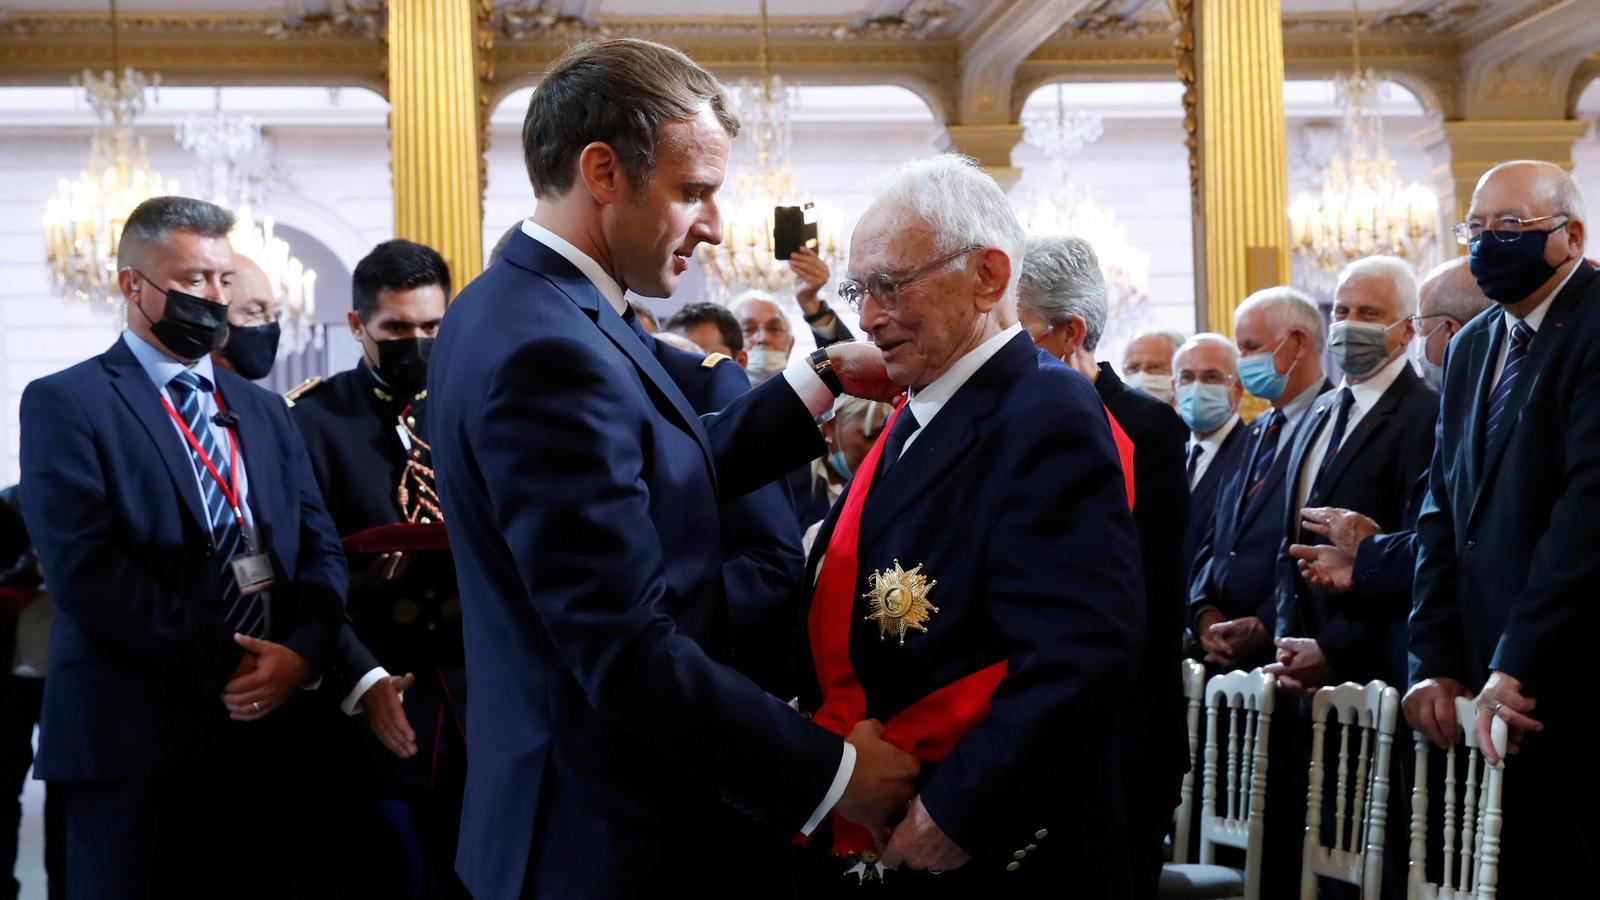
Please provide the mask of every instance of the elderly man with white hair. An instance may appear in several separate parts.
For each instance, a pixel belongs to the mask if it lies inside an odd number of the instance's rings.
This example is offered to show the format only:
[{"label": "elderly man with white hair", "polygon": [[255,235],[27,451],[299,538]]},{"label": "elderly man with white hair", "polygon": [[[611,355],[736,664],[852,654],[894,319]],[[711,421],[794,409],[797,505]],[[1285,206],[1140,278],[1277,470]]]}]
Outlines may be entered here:
[{"label": "elderly man with white hair", "polygon": [[1015,319],[1024,247],[1023,233],[997,184],[966,158],[946,155],[910,164],[887,180],[853,231],[847,276],[839,291],[883,355],[891,379],[909,391],[817,536],[806,614],[814,682],[801,699],[815,721],[841,734],[863,718],[882,720],[888,741],[913,751],[924,763],[919,792],[878,858],[873,835],[834,822],[828,844],[814,840],[799,865],[806,897],[856,891],[848,872],[882,873],[890,896],[1057,896],[1066,884],[1079,898],[1129,896],[1120,770],[1120,711],[1143,639],[1142,580],[1137,539],[1108,422],[1092,384],[1037,349]]},{"label": "elderly man with white hair", "polygon": [[1202,541],[1214,522],[1220,486],[1233,475],[1244,445],[1245,428],[1241,428],[1239,411],[1244,392],[1238,375],[1238,350],[1233,341],[1218,333],[1199,333],[1179,346],[1172,363],[1177,413],[1191,432],[1186,452],[1186,475],[1190,491],[1191,509],[1184,540],[1183,574],[1188,575]]},{"label": "elderly man with white hair", "polygon": [[1148,329],[1135,334],[1124,349],[1122,368],[1122,379],[1130,386],[1143,391],[1169,405],[1175,403],[1175,389],[1173,383],[1173,359],[1186,340],[1182,333],[1171,329]]},{"label": "elderly man with white hair", "polygon": [[1467,323],[1446,350],[1438,437],[1421,518],[1410,646],[1412,686],[1402,704],[1408,724],[1442,744],[1454,739],[1454,699],[1475,694],[1477,735],[1492,761],[1501,755],[1490,740],[1494,718],[1510,727],[1507,763],[1500,896],[1562,896],[1591,876],[1600,849],[1600,782],[1593,777],[1593,639],[1600,622],[1600,514],[1600,277],[1584,257],[1587,224],[1583,201],[1570,175],[1551,162],[1517,161],[1497,165],[1480,179],[1457,237],[1470,249],[1470,269],[1480,289],[1499,306]]}]

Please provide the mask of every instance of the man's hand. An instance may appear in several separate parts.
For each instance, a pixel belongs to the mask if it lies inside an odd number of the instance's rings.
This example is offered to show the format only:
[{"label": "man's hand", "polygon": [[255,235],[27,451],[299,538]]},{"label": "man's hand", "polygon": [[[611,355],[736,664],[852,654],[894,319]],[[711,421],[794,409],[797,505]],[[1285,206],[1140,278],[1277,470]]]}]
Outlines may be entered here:
[{"label": "man's hand", "polygon": [[1493,671],[1475,700],[1478,712],[1475,728],[1478,743],[1486,760],[1492,765],[1500,763],[1500,756],[1493,745],[1491,728],[1495,717],[1503,719],[1507,726],[1507,753],[1512,754],[1519,752],[1521,743],[1529,733],[1543,731],[1543,725],[1529,715],[1537,704],[1535,699],[1524,696],[1520,680],[1499,671]]},{"label": "man's hand", "polygon": [[1282,637],[1275,640],[1277,651],[1277,661],[1264,667],[1263,671],[1276,677],[1279,688],[1300,696],[1310,696],[1333,677],[1333,671],[1314,638]]},{"label": "man's hand", "polygon": [[414,674],[408,673],[403,676],[390,676],[382,679],[370,686],[359,701],[367,716],[369,727],[385,747],[402,759],[414,758],[418,751],[415,734],[407,719],[403,706],[403,695],[415,682]]},{"label": "man's hand", "polygon": [[1381,529],[1376,521],[1360,513],[1345,509],[1329,507],[1303,508],[1301,514],[1301,527],[1307,531],[1327,538],[1340,550],[1352,558],[1356,557],[1359,546],[1366,538],[1378,533]]},{"label": "man's hand", "polygon": [[1269,644],[1270,638],[1261,620],[1254,615],[1212,624],[1206,630],[1214,637],[1222,641],[1225,648],[1224,652],[1214,653],[1215,661],[1224,666],[1233,666],[1265,649]]},{"label": "man's hand", "polygon": [[1437,677],[1420,680],[1407,691],[1402,701],[1402,711],[1407,723],[1413,730],[1422,734],[1440,749],[1446,749],[1454,743],[1457,724],[1455,709],[1455,698],[1469,695],[1463,683],[1451,678]]},{"label": "man's hand", "polygon": [[359,589],[367,589],[391,582],[404,575],[410,566],[412,556],[402,552],[388,552],[376,555],[361,571],[351,573],[350,584]]},{"label": "man's hand", "polygon": [[903,387],[890,381],[883,355],[874,344],[856,341],[831,344],[826,349],[835,372],[840,379],[845,393],[862,398],[883,401],[891,401],[903,392]]},{"label": "man's hand", "polygon": [[885,868],[894,869],[903,864],[912,869],[924,869],[936,873],[958,868],[972,858],[945,835],[929,814],[918,795],[912,802],[906,818],[895,827],[881,861]]},{"label": "man's hand", "polygon": [[828,266],[819,256],[809,249],[802,247],[793,251],[789,260],[789,266],[795,277],[795,293],[797,301],[805,314],[814,315],[820,307],[819,293],[826,284],[831,274]]},{"label": "man's hand", "polygon": [[884,741],[882,724],[876,720],[865,720],[855,725],[845,740],[857,750],[856,762],[845,791],[833,810],[838,814],[871,830],[878,848],[884,848],[888,839],[887,818],[902,811],[915,793],[915,780],[920,771],[920,762]]},{"label": "man's hand", "polygon": [[1300,574],[1310,586],[1329,594],[1346,594],[1353,589],[1353,573],[1354,557],[1335,546],[1292,544],[1289,548],[1290,555],[1296,559]]},{"label": "man's hand", "polygon": [[243,661],[234,677],[225,687],[221,698],[228,710],[231,718],[237,721],[254,721],[267,715],[284,702],[310,675],[310,667],[300,655],[286,646],[236,633],[234,640],[247,651],[246,657],[254,657],[254,666],[248,672]]},{"label": "man's hand", "polygon": [[1226,620],[1221,611],[1213,608],[1202,611],[1197,618],[1195,628],[1197,638],[1205,652],[1205,660],[1224,666],[1231,665],[1231,645],[1219,634],[1211,629]]}]

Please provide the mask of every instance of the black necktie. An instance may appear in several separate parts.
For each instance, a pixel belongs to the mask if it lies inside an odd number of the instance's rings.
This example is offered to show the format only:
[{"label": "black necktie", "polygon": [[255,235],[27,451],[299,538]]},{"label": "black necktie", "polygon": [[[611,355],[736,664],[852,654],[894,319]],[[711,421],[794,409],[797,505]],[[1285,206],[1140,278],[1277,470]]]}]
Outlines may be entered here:
[{"label": "black necktie", "polygon": [[1501,422],[1510,395],[1513,390],[1529,345],[1534,335],[1534,330],[1523,322],[1517,322],[1511,331],[1508,350],[1500,380],[1491,394],[1484,441],[1486,447],[1492,443],[1497,428]]},{"label": "black necktie", "polygon": [[877,471],[874,477],[874,483],[881,481],[895,464],[902,453],[909,438],[919,429],[920,424],[907,403],[898,414],[887,438]]},{"label": "black necktie", "polygon": [[1196,442],[1191,446],[1186,470],[1189,487],[1193,490],[1198,463],[1204,454],[1203,449],[1200,443]]},{"label": "black necktie", "polygon": [[1341,390],[1338,398],[1339,406],[1333,423],[1329,441],[1312,485],[1312,493],[1316,495],[1322,482],[1341,446],[1343,435],[1347,428],[1350,409],[1353,403],[1353,394],[1348,386]]},{"label": "black necktie", "polygon": [[624,310],[622,317],[625,323],[648,348],[650,346],[650,342],[646,332],[640,323],[637,315],[630,304]]}]

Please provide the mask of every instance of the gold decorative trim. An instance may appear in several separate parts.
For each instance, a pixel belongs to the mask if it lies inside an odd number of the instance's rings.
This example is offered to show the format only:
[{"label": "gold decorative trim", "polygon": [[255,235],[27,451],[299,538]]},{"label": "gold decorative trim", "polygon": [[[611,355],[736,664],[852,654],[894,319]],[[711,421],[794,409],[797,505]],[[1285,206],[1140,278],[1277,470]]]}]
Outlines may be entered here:
[{"label": "gold decorative trim", "polygon": [[1179,29],[1173,41],[1177,77],[1184,88],[1182,101],[1184,113],[1183,118],[1191,194],[1191,213],[1197,219],[1200,213],[1199,112],[1195,43],[1194,0],[1168,0]]}]

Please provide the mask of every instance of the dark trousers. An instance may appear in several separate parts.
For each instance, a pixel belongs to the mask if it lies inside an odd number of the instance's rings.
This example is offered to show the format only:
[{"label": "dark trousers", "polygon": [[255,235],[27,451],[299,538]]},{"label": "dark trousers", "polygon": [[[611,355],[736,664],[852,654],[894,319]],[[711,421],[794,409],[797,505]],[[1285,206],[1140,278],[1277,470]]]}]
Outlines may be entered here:
[{"label": "dark trousers", "polygon": [[[0,897],[12,900],[18,896],[20,885],[14,875],[18,848],[18,833],[22,817],[21,793],[34,758],[32,736],[39,719],[44,683],[43,678],[23,678],[7,675],[0,678],[0,791],[4,791],[4,799],[0,801],[0,871]],[[65,896],[63,857],[65,844],[61,793],[46,787],[44,821],[45,831],[45,867],[49,883],[49,898],[57,900]]]}]

